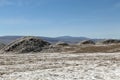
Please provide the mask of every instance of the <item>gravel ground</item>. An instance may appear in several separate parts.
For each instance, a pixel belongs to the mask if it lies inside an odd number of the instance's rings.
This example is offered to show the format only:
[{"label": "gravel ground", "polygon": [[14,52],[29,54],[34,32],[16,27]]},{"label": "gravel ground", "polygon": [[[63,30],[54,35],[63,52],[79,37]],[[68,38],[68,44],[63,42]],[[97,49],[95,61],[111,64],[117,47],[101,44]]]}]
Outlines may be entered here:
[{"label": "gravel ground", "polygon": [[66,53],[38,53],[34,54],[0,54],[0,80],[120,80],[120,53],[76,53],[72,54]]}]

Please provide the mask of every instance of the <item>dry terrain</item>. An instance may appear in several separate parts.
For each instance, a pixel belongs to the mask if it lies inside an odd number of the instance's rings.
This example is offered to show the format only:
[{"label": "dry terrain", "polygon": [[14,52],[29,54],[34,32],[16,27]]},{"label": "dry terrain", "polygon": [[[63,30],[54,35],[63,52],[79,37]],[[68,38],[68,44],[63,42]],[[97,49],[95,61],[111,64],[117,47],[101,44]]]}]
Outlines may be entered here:
[{"label": "dry terrain", "polygon": [[100,52],[105,53],[109,53],[120,52],[120,44],[97,44],[95,45],[73,45],[62,47],[62,51],[64,52],[68,52],[79,53],[96,53]]},{"label": "dry terrain", "polygon": [[120,80],[120,53],[46,53],[22,54],[16,54],[11,53],[7,54],[0,54],[0,80]]}]

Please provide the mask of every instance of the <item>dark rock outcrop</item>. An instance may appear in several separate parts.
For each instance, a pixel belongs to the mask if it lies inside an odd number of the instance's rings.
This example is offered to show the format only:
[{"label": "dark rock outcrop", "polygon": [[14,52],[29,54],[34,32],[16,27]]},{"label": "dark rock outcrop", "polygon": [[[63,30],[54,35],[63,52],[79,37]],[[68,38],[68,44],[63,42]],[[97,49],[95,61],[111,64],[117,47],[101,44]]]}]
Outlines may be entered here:
[{"label": "dark rock outcrop", "polygon": [[91,40],[86,40],[82,41],[79,43],[77,44],[80,45],[95,45],[95,42]]},{"label": "dark rock outcrop", "polygon": [[110,39],[102,41],[102,44],[111,44],[120,43],[120,40],[114,39]]},{"label": "dark rock outcrop", "polygon": [[54,45],[58,46],[69,46],[69,44],[65,42],[59,42]]},{"label": "dark rock outcrop", "polygon": [[0,43],[0,49],[4,48],[5,46],[5,44],[1,42]]},{"label": "dark rock outcrop", "polygon": [[29,37],[23,37],[14,41],[8,45],[2,50],[5,52],[14,52],[23,53],[36,52],[40,52],[41,51],[50,45],[50,43],[43,40],[39,38],[35,37],[27,36]]}]

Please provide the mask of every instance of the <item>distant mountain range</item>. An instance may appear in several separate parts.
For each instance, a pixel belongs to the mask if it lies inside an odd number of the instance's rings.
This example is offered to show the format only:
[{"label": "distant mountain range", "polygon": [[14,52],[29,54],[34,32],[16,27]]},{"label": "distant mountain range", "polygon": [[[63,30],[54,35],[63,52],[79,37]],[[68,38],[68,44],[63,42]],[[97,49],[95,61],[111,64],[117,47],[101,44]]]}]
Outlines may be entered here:
[{"label": "distant mountain range", "polygon": [[[55,43],[60,41],[70,43],[77,43],[84,40],[88,40],[91,38],[83,37],[79,37],[65,36],[57,37],[53,38],[51,37],[47,37],[37,36],[40,37],[42,39],[52,43]],[[2,42],[6,44],[7,44],[19,38],[23,37],[25,36],[1,36],[0,38],[0,42]],[[93,39],[91,40],[98,41],[103,39]]]}]

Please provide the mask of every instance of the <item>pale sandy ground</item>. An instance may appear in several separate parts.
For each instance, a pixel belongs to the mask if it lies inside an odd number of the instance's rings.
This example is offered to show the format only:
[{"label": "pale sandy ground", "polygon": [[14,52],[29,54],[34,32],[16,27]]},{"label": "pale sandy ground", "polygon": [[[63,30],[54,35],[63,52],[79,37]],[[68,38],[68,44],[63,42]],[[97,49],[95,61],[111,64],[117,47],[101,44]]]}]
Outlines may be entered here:
[{"label": "pale sandy ground", "polygon": [[64,53],[38,53],[34,54],[0,54],[0,80],[120,80],[120,53],[78,53],[74,54]]}]

